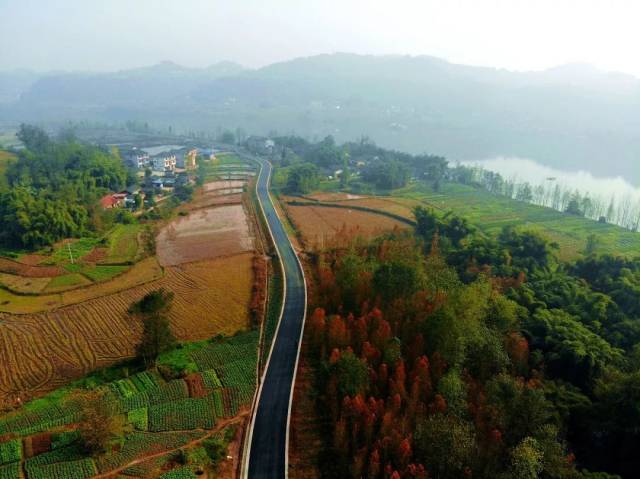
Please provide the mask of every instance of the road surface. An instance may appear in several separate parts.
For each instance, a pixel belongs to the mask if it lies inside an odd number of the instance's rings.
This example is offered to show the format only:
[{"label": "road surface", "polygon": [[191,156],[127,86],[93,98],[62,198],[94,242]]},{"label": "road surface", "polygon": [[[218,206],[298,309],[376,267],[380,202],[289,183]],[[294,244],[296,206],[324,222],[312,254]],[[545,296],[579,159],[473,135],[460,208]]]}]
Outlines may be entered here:
[{"label": "road surface", "polygon": [[249,479],[281,479],[286,477],[288,442],[289,409],[301,335],[304,321],[306,305],[306,292],[303,272],[283,225],[277,215],[268,191],[272,165],[267,161],[251,157],[262,164],[257,186],[257,193],[265,214],[274,241],[283,265],[286,285],[284,293],[284,309],[274,341],[274,345],[260,387],[257,405],[249,433],[248,466],[245,470]]}]

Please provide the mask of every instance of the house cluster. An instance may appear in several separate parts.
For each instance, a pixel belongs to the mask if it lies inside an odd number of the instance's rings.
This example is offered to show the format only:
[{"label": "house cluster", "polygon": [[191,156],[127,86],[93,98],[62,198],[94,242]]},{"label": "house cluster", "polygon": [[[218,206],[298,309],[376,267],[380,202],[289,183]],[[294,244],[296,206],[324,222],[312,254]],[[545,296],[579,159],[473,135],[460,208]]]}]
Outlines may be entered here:
[{"label": "house cluster", "polygon": [[154,171],[163,172],[175,170],[178,164],[178,160],[176,155],[157,155],[152,157],[145,153],[141,154],[134,154],[129,157],[127,163],[134,168],[140,170],[150,168]]},{"label": "house cluster", "polygon": [[178,169],[187,170],[196,170],[196,160],[199,152],[198,149],[187,149],[172,151],[173,152],[159,154],[152,156],[141,150],[133,149],[131,153],[127,158],[127,163],[132,167],[138,170],[144,170],[149,168],[154,172],[161,173],[174,172]]},{"label": "house cluster", "polygon": [[123,191],[115,193],[111,193],[104,196],[100,199],[100,205],[104,210],[108,209],[128,207],[130,208],[135,206],[136,200],[136,196],[141,195],[144,199],[144,193],[136,186],[130,186]]}]

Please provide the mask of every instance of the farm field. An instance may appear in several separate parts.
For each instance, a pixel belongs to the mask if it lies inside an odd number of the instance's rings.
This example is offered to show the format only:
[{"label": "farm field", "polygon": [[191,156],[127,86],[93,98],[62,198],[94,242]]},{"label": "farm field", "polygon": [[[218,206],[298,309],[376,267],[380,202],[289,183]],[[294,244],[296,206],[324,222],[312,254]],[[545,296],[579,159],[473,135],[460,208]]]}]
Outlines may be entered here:
[{"label": "farm field", "polygon": [[[180,341],[202,340],[220,334],[230,335],[249,328],[249,308],[253,292],[254,239],[251,234],[248,215],[241,203],[190,210],[172,220],[160,230],[156,239],[157,257],[147,257],[130,266],[121,261],[138,259],[139,225],[120,225],[103,241],[79,240],[55,246],[49,254],[22,255],[20,263],[7,259],[0,263],[0,269],[10,270],[17,263],[29,276],[0,273],[0,336],[0,362],[9,366],[0,371],[0,399],[39,395],[93,370],[132,357],[141,333],[141,325],[131,323],[127,311],[131,304],[153,290],[163,288],[175,294],[170,320],[173,332]],[[68,263],[69,249],[74,257],[80,258],[77,263]],[[80,261],[87,256],[94,261],[90,266]]]},{"label": "farm field", "polygon": [[335,237],[339,232],[344,231],[350,234],[357,234],[367,237],[371,237],[396,228],[401,229],[409,228],[409,225],[389,217],[369,212],[346,208],[335,208],[323,206],[316,206],[311,203],[303,205],[285,204],[290,218],[295,227],[300,233],[307,246],[321,245]]},{"label": "farm field", "polygon": [[196,210],[186,216],[178,217],[160,231],[156,240],[157,255],[161,265],[166,266],[175,265],[215,257],[237,254],[253,250],[254,244],[254,239],[251,235],[247,215],[242,204],[236,205],[226,205]]},{"label": "farm field", "polygon": [[232,153],[221,153],[216,155],[216,160],[209,160],[201,161],[199,165],[199,170],[204,176],[205,181],[219,180],[223,179],[232,180],[245,180],[250,177],[255,175],[256,167],[254,164],[248,163],[238,157]]},{"label": "farm field", "polygon": [[538,231],[560,246],[560,259],[567,260],[576,259],[586,247],[587,238],[591,234],[595,234],[600,244],[597,252],[627,255],[637,255],[640,250],[640,235],[615,225],[602,224],[592,220],[562,213],[552,209],[529,204],[494,195],[465,185],[446,184],[439,193],[424,185],[414,184],[405,189],[395,192],[394,196],[419,202],[443,211],[451,210],[455,213],[468,218],[474,225],[487,234],[496,234],[505,226],[521,226]]},{"label": "farm field", "polygon": [[[93,238],[89,237],[66,240],[56,244],[49,249],[27,254],[14,254],[12,258],[0,256],[0,286],[10,293],[34,295],[57,293],[101,283],[128,272],[136,262],[140,261],[146,253],[139,240],[144,228],[140,225],[117,225],[102,238]],[[34,307],[44,302],[51,305],[59,303],[54,298],[34,299]],[[125,284],[133,284],[126,279],[121,281]],[[5,297],[0,303],[7,304]],[[5,310],[0,304],[0,310]]]},{"label": "farm field", "polygon": [[[0,263],[0,407],[7,408],[24,405],[0,418],[0,477],[31,479],[54,477],[83,478],[106,474],[115,477],[192,477],[207,464],[207,445],[211,440],[238,455],[243,424],[256,388],[259,329],[252,329],[250,306],[256,301],[256,250],[253,220],[243,192],[250,172],[236,179],[235,166],[230,179],[218,179],[195,192],[194,201],[180,206],[176,215],[157,231],[154,256],[141,257],[139,244],[148,244],[139,225],[120,225],[103,238],[84,238],[63,242],[46,251],[29,254],[18,253]],[[149,292],[162,288],[174,294],[169,320],[179,346],[158,358],[158,369],[140,372],[141,364],[121,362],[134,357],[143,326],[130,318],[129,307]],[[77,427],[82,417],[82,399],[85,389],[106,392],[104,398],[124,423],[124,439],[104,452],[90,457],[82,449]],[[224,463],[220,472],[231,478],[238,459]]]},{"label": "farm field", "polygon": [[167,268],[163,278],[121,292],[81,301],[76,304],[44,313],[21,315],[0,314],[0,363],[4,365],[0,372],[0,401],[5,398],[46,392],[92,370],[132,356],[141,332],[140,324],[130,322],[127,310],[131,304],[149,292],[162,287],[175,293],[171,317],[172,329],[180,340],[201,340],[217,334],[230,334],[249,328],[248,305],[251,298],[253,253]]},{"label": "farm field", "polygon": [[423,183],[412,183],[405,188],[396,190],[389,196],[361,196],[351,200],[352,195],[338,192],[318,192],[305,197],[316,201],[364,207],[391,213],[409,219],[413,218],[412,209],[418,205],[432,208],[443,213],[449,211],[465,217],[482,232],[491,235],[497,234],[506,226],[517,226],[537,231],[559,246],[558,256],[561,260],[570,261],[579,257],[585,249],[588,236],[595,233],[599,241],[598,252],[636,256],[640,251],[640,235],[615,225],[602,224],[592,220],[562,213],[552,209],[529,204],[494,195],[469,186],[457,184],[444,184],[438,192]]},{"label": "farm field", "polygon": [[[13,275],[0,275],[0,281],[4,287],[0,287],[0,313],[28,314],[47,311],[75,304],[133,288],[140,285],[159,279],[164,275],[162,269],[154,257],[149,257],[137,263],[121,275],[96,284],[90,284],[85,287],[70,289],[55,293],[44,290],[52,281],[61,278],[67,278],[68,275],[51,278],[31,278]],[[102,267],[96,267],[97,271],[102,271]],[[39,292],[43,294],[33,295]]]},{"label": "farm field", "polygon": [[[159,357],[159,365],[172,367],[179,355],[182,362],[190,364],[190,374],[177,379],[165,379],[155,371],[145,371],[112,379],[96,387],[103,393],[102,399],[123,422],[125,434],[120,444],[94,456],[89,456],[81,450],[80,436],[76,429],[83,407],[83,395],[75,385],[59,391],[0,419],[0,437],[12,437],[0,443],[1,477],[36,479],[48,477],[66,478],[89,477],[99,474],[122,473],[129,477],[159,477],[174,469],[177,477],[195,477],[194,472],[206,464],[206,453],[201,447],[213,441],[225,448],[242,436],[236,433],[239,416],[245,415],[253,397],[257,378],[256,374],[258,331],[252,331],[228,338],[199,342]],[[178,461],[180,456],[190,458],[186,461]],[[19,474],[23,469],[27,476]]]}]

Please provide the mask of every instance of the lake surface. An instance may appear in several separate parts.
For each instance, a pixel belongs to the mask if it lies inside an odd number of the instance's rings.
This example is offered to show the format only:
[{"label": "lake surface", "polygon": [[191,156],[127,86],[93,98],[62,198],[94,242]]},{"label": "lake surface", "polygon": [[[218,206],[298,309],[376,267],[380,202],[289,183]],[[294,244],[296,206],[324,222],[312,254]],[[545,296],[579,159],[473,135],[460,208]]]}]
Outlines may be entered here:
[{"label": "lake surface", "polygon": [[518,183],[529,182],[532,186],[545,185],[556,183],[563,187],[574,191],[578,191],[583,195],[588,193],[591,198],[598,197],[604,199],[610,199],[614,197],[619,201],[627,197],[634,203],[640,202],[640,189],[635,187],[622,177],[599,178],[586,171],[578,171],[572,172],[555,169],[541,164],[531,159],[512,157],[497,157],[480,161],[465,161],[460,163],[469,166],[478,166],[490,171],[499,173],[506,179],[514,180]]}]

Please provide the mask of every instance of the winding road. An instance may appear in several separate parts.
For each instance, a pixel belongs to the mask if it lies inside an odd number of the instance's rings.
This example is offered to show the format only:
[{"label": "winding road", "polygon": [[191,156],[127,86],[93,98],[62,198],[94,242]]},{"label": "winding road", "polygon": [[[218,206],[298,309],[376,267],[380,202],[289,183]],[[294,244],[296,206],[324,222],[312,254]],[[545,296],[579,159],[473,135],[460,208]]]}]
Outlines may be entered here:
[{"label": "winding road", "polygon": [[288,453],[288,433],[291,402],[299,352],[299,347],[306,311],[306,291],[304,275],[300,263],[269,195],[269,183],[273,166],[267,161],[251,155],[251,159],[260,163],[262,167],[257,182],[257,194],[284,270],[285,284],[282,313],[273,344],[258,391],[257,401],[249,430],[248,445],[245,455],[249,464],[244,468],[243,477],[250,479],[281,479],[287,477]]}]

